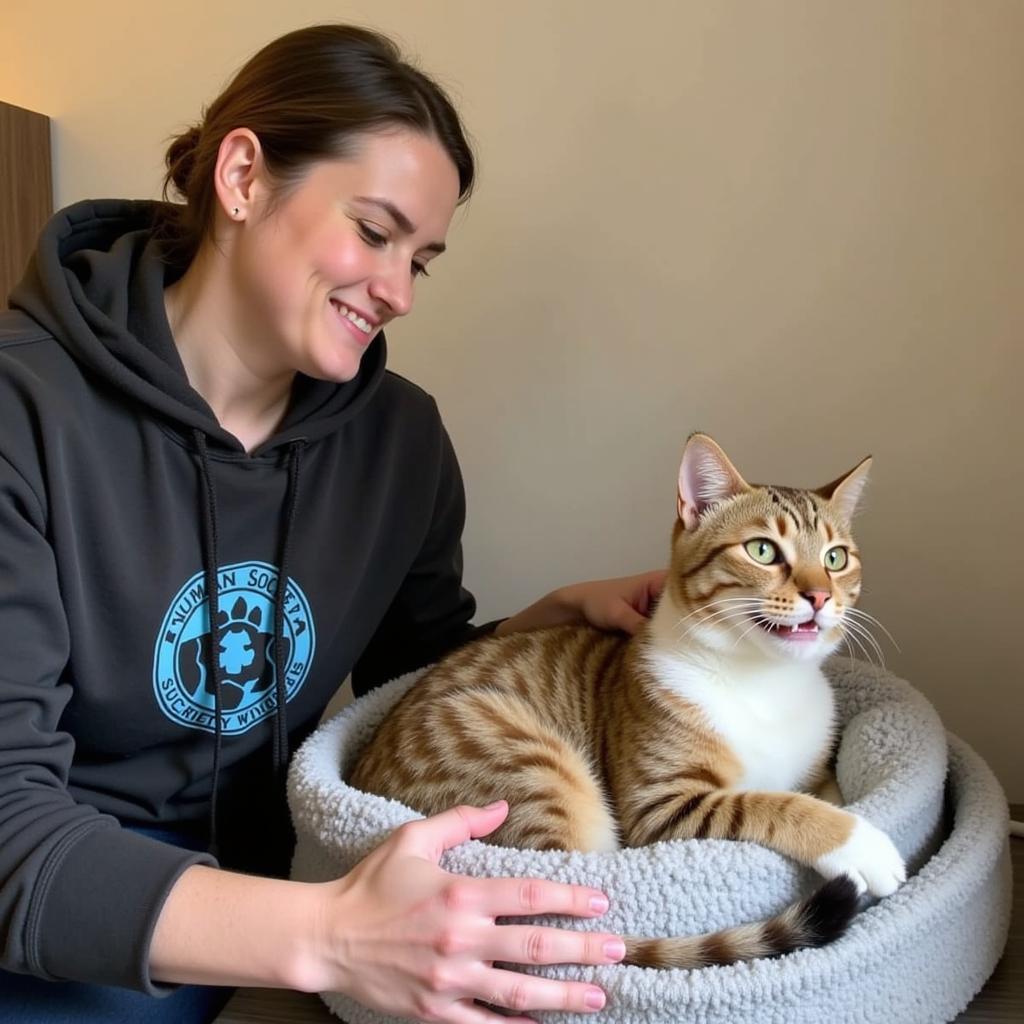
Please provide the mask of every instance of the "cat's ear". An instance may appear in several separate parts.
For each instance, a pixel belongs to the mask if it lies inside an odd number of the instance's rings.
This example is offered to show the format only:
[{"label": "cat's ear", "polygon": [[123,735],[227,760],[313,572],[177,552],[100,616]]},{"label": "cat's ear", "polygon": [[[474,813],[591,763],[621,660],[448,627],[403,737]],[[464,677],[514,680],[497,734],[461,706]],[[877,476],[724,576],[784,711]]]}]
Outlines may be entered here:
[{"label": "cat's ear", "polygon": [[847,524],[851,522],[867,482],[868,474],[873,459],[869,455],[853,469],[836,480],[815,492],[828,500]]},{"label": "cat's ear", "polygon": [[697,433],[690,436],[685,447],[679,471],[678,492],[678,515],[686,530],[695,530],[702,514],[709,508],[734,495],[748,491],[750,488],[719,446],[708,435]]}]

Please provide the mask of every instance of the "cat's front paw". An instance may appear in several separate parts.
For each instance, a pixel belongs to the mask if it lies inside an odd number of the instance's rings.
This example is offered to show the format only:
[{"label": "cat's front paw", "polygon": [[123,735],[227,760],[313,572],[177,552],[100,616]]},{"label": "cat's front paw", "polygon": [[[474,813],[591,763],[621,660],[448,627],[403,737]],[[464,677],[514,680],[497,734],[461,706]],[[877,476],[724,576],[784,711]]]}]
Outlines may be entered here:
[{"label": "cat's front paw", "polygon": [[859,816],[854,815],[855,823],[853,830],[845,842],[817,860],[813,866],[825,877],[830,878],[845,874],[853,880],[860,893],[867,891],[876,896],[887,896],[894,892],[906,879],[906,871],[902,856],[886,834]]}]

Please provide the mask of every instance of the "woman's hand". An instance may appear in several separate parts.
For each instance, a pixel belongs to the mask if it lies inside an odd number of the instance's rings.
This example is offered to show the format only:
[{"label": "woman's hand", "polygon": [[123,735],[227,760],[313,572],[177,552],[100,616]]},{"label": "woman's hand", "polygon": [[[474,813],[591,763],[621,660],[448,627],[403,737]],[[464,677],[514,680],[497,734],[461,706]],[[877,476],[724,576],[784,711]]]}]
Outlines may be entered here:
[{"label": "woman's hand", "polygon": [[489,834],[507,817],[508,805],[502,801],[485,809],[463,806],[401,827],[342,879],[328,885],[332,895],[325,903],[320,936],[326,976],[308,979],[311,990],[340,990],[362,1004],[385,1013],[425,1021],[470,1024],[492,1021],[528,1022],[526,1016],[503,1017],[473,1002],[479,1000],[521,1013],[537,1009],[592,1013],[605,1005],[603,990],[585,983],[555,981],[493,967],[495,961],[526,964],[580,963],[593,965],[615,963],[625,955],[620,938],[604,933],[566,931],[540,926],[496,925],[496,917],[555,914],[594,918],[607,910],[607,899],[598,890],[535,879],[479,879],[450,874],[437,866],[443,851],[469,839]]},{"label": "woman's hand", "polygon": [[656,570],[633,576],[577,583],[558,589],[516,615],[503,621],[496,629],[497,635],[542,627],[584,622],[603,630],[620,630],[632,634],[640,628],[661,592],[667,575],[666,570]]},{"label": "woman's hand", "polygon": [[657,570],[634,576],[578,583],[561,589],[562,600],[575,609],[583,620],[598,628],[608,630],[617,629],[632,634],[641,627],[661,592],[667,575],[666,570]]}]

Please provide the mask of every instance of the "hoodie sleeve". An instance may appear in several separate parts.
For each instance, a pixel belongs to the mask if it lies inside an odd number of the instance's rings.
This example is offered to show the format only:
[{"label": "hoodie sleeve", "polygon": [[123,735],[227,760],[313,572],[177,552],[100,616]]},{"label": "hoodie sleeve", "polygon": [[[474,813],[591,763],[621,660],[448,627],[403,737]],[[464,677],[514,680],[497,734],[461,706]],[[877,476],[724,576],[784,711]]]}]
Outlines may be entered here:
[{"label": "hoodie sleeve", "polygon": [[120,828],[116,820],[74,800],[66,787],[75,744],[71,736],[60,730],[60,717],[72,694],[73,680],[67,678],[69,631],[61,600],[54,556],[45,535],[45,512],[32,488],[10,462],[0,454],[0,797],[0,968],[41,977],[116,985],[161,995],[174,987],[154,984],[148,975],[148,955],[153,929],[166,896],[182,871],[192,863],[215,863],[212,858],[187,852]]},{"label": "hoodie sleeve", "polygon": [[434,662],[457,647],[493,631],[501,620],[474,627],[470,621],[476,609],[475,597],[462,586],[463,561],[461,539],[465,522],[466,506],[462,477],[450,439],[442,427],[440,467],[431,522],[424,541],[397,594],[352,673],[353,693],[358,696],[391,679]]}]

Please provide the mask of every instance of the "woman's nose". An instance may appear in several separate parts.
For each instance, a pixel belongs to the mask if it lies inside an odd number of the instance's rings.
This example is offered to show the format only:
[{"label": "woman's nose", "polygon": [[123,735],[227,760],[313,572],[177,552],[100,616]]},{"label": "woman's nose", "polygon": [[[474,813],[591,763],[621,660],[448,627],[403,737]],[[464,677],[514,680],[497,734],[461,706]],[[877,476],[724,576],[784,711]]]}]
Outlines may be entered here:
[{"label": "woman's nose", "polygon": [[410,311],[413,299],[413,280],[408,268],[389,267],[376,275],[371,280],[369,290],[371,297],[387,306],[392,316],[404,316]]}]

